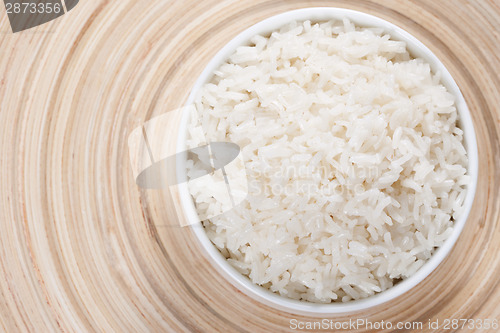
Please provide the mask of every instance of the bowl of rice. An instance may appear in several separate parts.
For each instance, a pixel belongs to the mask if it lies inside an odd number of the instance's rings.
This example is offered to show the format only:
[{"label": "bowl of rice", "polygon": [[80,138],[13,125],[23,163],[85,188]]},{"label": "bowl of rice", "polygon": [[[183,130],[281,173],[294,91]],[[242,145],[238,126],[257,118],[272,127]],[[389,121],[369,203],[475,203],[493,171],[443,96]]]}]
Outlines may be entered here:
[{"label": "bowl of rice", "polygon": [[[273,16],[246,29],[222,48],[208,64],[196,82],[187,103],[192,110],[183,114],[177,148],[179,152],[207,145],[212,147],[212,159],[215,154],[213,143],[231,143],[239,148],[230,159],[203,178],[199,173],[199,160],[186,158],[179,162],[178,169],[186,171],[190,181],[179,185],[181,203],[186,217],[205,255],[227,280],[250,297],[275,308],[297,314],[318,315],[355,312],[387,302],[405,293],[426,278],[443,260],[454,246],[465,224],[473,203],[478,173],[477,143],[471,116],[461,92],[447,69],[429,49],[406,31],[380,18],[356,11],[338,8],[305,8]],[[230,193],[229,207],[224,201],[224,194]]]}]

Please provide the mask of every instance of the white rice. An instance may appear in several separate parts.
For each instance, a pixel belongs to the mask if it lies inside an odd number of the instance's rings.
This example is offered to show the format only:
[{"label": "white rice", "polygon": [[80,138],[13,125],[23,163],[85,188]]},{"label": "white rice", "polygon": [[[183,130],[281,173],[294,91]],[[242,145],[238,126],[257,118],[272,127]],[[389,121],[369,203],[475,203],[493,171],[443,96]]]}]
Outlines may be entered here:
[{"label": "white rice", "polygon": [[[379,29],[360,28],[345,20],[316,23],[294,22],[267,37],[255,36],[249,45],[240,47],[216,72],[211,82],[202,88],[196,100],[197,117],[192,117],[188,147],[196,147],[212,141],[228,141],[240,145],[250,191],[248,197],[232,211],[203,222],[207,235],[231,264],[255,283],[289,298],[325,303],[364,298],[384,290],[415,273],[449,237],[455,220],[461,212],[469,179],[466,168],[467,158],[453,97],[440,82],[440,75],[432,72],[427,62],[410,57],[404,42],[393,40]],[[203,194],[214,184],[202,177],[190,182],[189,188],[201,216],[217,205],[216,199]],[[201,125],[206,138],[195,129]]]}]

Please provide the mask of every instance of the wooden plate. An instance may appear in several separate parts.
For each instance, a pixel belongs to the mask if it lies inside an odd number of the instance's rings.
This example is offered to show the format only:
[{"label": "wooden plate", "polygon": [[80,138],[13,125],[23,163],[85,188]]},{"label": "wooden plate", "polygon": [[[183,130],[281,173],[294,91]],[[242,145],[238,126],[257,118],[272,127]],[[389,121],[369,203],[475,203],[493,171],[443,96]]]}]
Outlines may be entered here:
[{"label": "wooden plate", "polygon": [[315,6],[335,6],[359,10],[384,18],[407,30],[427,45],[445,64],[460,87],[472,113],[479,146],[480,174],[474,207],[463,233],[449,257],[434,273],[410,292],[391,302],[358,314],[333,317],[334,323],[361,318],[374,322],[423,322],[423,331],[433,331],[428,326],[429,321],[451,319],[500,319],[500,168],[500,55],[500,5],[494,0],[407,1],[383,0],[201,1],[124,0],[118,1],[81,1],[75,9],[55,21],[17,34],[11,33],[3,6],[0,10],[0,240],[0,325],[7,332],[29,331],[180,332],[290,332],[290,320],[311,321],[315,319],[280,312],[252,300],[227,283],[205,259],[190,229],[179,227],[169,192],[160,190],[141,190],[136,186],[129,160],[127,137],[134,129],[155,116],[183,105],[194,82],[211,57],[236,34],[264,18],[292,9]]}]

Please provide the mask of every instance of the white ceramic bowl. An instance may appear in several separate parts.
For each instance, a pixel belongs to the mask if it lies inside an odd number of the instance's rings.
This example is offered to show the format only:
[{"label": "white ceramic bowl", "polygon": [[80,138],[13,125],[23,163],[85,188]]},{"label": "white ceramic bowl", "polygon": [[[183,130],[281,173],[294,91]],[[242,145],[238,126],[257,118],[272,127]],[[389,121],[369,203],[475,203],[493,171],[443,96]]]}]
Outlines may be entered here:
[{"label": "white ceramic bowl", "polygon": [[[439,265],[451,250],[458,238],[465,224],[473,203],[477,181],[478,167],[477,144],[473,125],[469,110],[457,85],[448,71],[438,58],[422,43],[406,31],[380,18],[361,12],[340,8],[318,7],[295,10],[283,13],[264,20],[250,27],[238,35],[223,47],[208,64],[196,82],[186,104],[192,104],[195,92],[204,84],[210,80],[214,72],[235,50],[238,46],[248,44],[251,37],[257,34],[267,34],[294,20],[303,21],[303,20],[320,21],[348,18],[359,27],[381,27],[396,40],[405,41],[412,56],[425,59],[431,66],[434,72],[438,71],[442,72],[442,82],[455,97],[460,120],[460,126],[464,132],[465,143],[469,159],[468,171],[471,177],[471,182],[466,196],[464,213],[455,223],[453,233],[425,264],[412,276],[402,281],[389,289],[364,299],[342,303],[319,304],[289,299],[254,284],[247,277],[242,275],[231,266],[208,238],[199,220],[191,197],[188,191],[186,183],[179,185],[182,206],[186,217],[208,258],[224,277],[235,286],[246,294],[255,299],[275,308],[293,313],[317,316],[340,313],[355,312],[387,302],[405,293],[422,281]],[[182,117],[177,152],[186,151],[186,129],[188,122],[188,113]]]}]

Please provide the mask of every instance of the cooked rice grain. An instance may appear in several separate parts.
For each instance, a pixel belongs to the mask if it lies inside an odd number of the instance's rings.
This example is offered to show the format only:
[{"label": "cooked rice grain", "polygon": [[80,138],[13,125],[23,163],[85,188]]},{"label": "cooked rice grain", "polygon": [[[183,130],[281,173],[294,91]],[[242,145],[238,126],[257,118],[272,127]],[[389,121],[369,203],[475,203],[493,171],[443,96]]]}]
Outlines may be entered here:
[{"label": "cooked rice grain", "polygon": [[[294,22],[267,37],[255,36],[249,46],[241,46],[215,72],[213,79],[201,89],[195,103],[199,117],[192,117],[190,130],[202,125],[206,137],[191,134],[187,145],[194,147],[213,141],[229,141],[240,145],[248,178],[250,194],[244,202],[231,211],[203,223],[208,236],[235,268],[255,283],[289,298],[325,303],[364,298],[389,288],[397,281],[413,275],[445,241],[452,232],[453,222],[461,213],[469,177],[466,170],[467,158],[453,97],[440,82],[440,75],[432,72],[428,62],[410,57],[404,42],[393,40],[380,29],[360,28],[346,20],[317,23]],[[189,190],[201,215],[217,204],[215,199],[202,194],[209,184],[205,177],[190,181]]]}]

